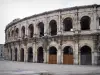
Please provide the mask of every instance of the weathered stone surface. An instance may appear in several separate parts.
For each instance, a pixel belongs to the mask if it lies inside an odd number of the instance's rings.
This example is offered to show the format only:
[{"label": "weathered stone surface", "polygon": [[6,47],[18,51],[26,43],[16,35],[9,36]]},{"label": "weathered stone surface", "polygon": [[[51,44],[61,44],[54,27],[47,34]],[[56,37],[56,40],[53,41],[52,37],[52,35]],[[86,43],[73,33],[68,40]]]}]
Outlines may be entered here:
[{"label": "weathered stone surface", "polygon": [[[21,48],[25,49],[24,50],[24,62],[27,62],[29,58],[28,53],[29,50],[28,50],[31,46],[32,50],[31,52],[32,54],[32,62],[37,62],[38,54],[38,48],[41,47],[43,48],[43,57],[44,63],[48,63],[49,61],[49,48],[51,47],[55,47],[57,50],[57,63],[59,64],[63,63],[63,51],[64,47],[69,46],[73,49],[73,64],[81,64],[81,48],[85,46],[88,46],[91,50],[91,64],[93,65],[100,64],[100,52],[99,54],[100,49],[98,49],[100,44],[99,43],[98,41],[100,41],[100,29],[99,31],[100,26],[99,21],[100,23],[100,5],[88,5],[90,6],[85,6],[75,7],[63,9],[47,12],[29,17],[19,20],[16,22],[12,22],[9,24],[8,25],[5,30],[5,39],[6,37],[5,44],[5,58],[9,60],[15,60],[15,55],[16,57],[16,61],[20,61],[21,59]],[[30,27],[32,28],[29,28],[29,25],[34,25]],[[17,49],[17,53],[15,53],[15,49]],[[19,31],[15,30],[18,28]],[[42,27],[40,26],[38,25],[42,25]],[[65,23],[64,21],[65,19]],[[43,26],[44,24],[44,28]],[[24,25],[24,29],[23,27]],[[9,53],[8,51],[9,49]],[[54,26],[51,26],[52,25]],[[30,36],[31,35],[33,36]]]}]

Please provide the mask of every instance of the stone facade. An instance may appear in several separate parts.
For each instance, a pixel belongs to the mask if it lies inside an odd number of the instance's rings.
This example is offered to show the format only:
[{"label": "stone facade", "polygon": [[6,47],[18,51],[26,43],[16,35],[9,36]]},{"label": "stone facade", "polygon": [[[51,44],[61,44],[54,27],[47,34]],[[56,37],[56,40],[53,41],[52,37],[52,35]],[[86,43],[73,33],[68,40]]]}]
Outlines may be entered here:
[{"label": "stone facade", "polygon": [[16,19],[14,20],[6,26],[5,33],[5,55],[6,59],[14,61],[18,61],[31,62],[38,63],[63,64],[73,64],[94,65],[100,64],[100,56],[99,58],[100,52],[100,42],[99,44],[100,38],[100,5],[89,5],[87,6],[83,6],[68,8],[62,9],[46,12],[21,19]]},{"label": "stone facade", "polygon": [[4,45],[2,44],[0,44],[0,58],[3,58],[4,56]]}]

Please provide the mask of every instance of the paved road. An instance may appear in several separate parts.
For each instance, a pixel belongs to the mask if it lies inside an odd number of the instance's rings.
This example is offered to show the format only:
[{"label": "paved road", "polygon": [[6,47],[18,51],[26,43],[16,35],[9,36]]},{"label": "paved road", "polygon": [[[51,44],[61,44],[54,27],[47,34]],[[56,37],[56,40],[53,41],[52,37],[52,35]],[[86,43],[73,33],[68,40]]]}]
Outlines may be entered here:
[{"label": "paved road", "polygon": [[[4,60],[6,61],[0,61],[0,75],[100,75],[100,66],[89,66],[75,65],[68,65],[54,64],[45,64],[41,63],[43,64],[39,63],[34,63],[22,62],[8,61]],[[47,73],[45,74],[38,74],[40,73]],[[50,74],[47,74],[48,73]]]}]

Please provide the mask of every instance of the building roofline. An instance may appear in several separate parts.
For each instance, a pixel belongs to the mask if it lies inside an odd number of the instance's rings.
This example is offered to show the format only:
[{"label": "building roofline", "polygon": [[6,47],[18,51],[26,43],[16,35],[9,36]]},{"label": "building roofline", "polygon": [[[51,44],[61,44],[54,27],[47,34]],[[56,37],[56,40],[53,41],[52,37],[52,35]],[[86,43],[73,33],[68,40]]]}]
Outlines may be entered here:
[{"label": "building roofline", "polygon": [[10,23],[6,26],[5,31],[10,27],[16,24],[25,20],[27,20],[31,18],[37,17],[43,15],[52,13],[56,12],[60,12],[65,11],[74,10],[84,8],[97,7],[95,8],[100,7],[100,5],[94,4],[93,5],[89,5],[79,6],[72,7],[59,9],[55,10],[48,11],[38,14],[37,14],[30,16],[24,18],[19,20],[20,21],[12,22]]}]

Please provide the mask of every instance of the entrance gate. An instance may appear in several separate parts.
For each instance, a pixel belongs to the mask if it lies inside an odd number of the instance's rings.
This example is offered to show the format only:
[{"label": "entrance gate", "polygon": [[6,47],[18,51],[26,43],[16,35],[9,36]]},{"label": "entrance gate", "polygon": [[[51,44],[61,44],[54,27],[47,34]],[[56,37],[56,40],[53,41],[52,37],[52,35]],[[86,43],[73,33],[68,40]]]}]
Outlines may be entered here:
[{"label": "entrance gate", "polygon": [[15,50],[15,61],[17,61],[17,47]]},{"label": "entrance gate", "polygon": [[50,47],[49,50],[49,62],[47,63],[52,64],[57,64],[57,49],[54,47]]},{"label": "entrance gate", "polygon": [[12,48],[10,51],[11,57],[11,61],[12,59]]},{"label": "entrance gate", "polygon": [[30,46],[30,48],[28,48],[28,62],[33,62],[33,50]]},{"label": "entrance gate", "polygon": [[91,48],[87,46],[83,46],[80,50],[81,54],[80,58],[82,66],[83,65],[91,65],[92,64],[91,61],[92,63],[91,52]]},{"label": "entrance gate", "polygon": [[38,49],[38,61],[36,62],[41,63],[43,63],[44,59],[43,58],[43,49],[44,48],[40,47]]},{"label": "entrance gate", "polygon": [[63,51],[64,51],[63,56],[63,64],[73,64],[73,51],[71,47],[70,46],[66,46]]},{"label": "entrance gate", "polygon": [[24,50],[25,49],[21,48],[20,57],[20,61],[24,61]]}]

